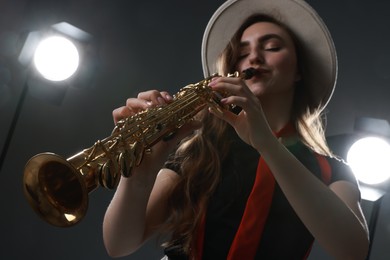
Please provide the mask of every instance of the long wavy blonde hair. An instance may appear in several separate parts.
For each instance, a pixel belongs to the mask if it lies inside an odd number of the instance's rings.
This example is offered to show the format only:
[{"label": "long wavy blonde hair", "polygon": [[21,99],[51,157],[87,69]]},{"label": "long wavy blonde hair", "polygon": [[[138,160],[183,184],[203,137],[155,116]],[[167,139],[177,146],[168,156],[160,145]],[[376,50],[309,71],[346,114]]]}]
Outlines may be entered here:
[{"label": "long wavy blonde hair", "polygon": [[[221,173],[221,162],[225,157],[229,148],[226,136],[226,123],[206,111],[202,111],[198,116],[203,123],[202,127],[194,132],[194,134],[182,141],[172,161],[180,163],[179,173],[182,178],[172,190],[169,201],[171,212],[169,220],[164,227],[172,233],[171,239],[165,246],[178,244],[182,245],[182,249],[185,253],[189,253],[202,217],[206,210],[209,199],[218,183]],[[304,85],[304,72],[301,80],[296,86],[291,118],[303,143],[315,152],[325,155],[332,156],[325,139],[322,115],[320,105],[314,104],[310,99],[310,86]],[[291,31],[277,19],[269,15],[258,14],[250,17],[245,21],[232,38],[230,42],[219,58],[218,65],[219,74],[224,75],[234,71],[238,58],[238,48],[243,31],[251,25],[257,22],[271,22],[285,29],[291,36],[295,43],[299,67],[302,73],[304,67],[299,63],[300,57],[299,43]]]}]

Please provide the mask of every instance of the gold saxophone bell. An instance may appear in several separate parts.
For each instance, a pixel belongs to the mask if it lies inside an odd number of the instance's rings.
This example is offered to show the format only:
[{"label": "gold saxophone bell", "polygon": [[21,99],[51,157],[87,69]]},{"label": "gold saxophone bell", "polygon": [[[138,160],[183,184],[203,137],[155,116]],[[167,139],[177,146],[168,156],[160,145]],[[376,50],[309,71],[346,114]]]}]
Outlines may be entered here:
[{"label": "gold saxophone bell", "polygon": [[[130,177],[133,167],[139,165],[145,152],[160,140],[171,135],[179,128],[192,119],[201,110],[207,106],[217,110],[222,109],[219,100],[227,94],[213,92],[208,85],[213,77],[219,76],[215,74],[197,83],[188,85],[181,89],[174,97],[172,102],[162,107],[150,108],[118,122],[110,136],[102,140],[97,141],[93,146],[82,151],[67,159],[52,153],[42,153],[34,156],[26,163],[23,180],[25,196],[33,209],[41,218],[50,224],[60,227],[67,227],[75,225],[85,216],[88,206],[88,194],[100,186],[109,189],[116,189],[121,176]],[[257,72],[251,68],[241,73],[228,74],[228,77],[239,77],[245,79],[249,79]]]},{"label": "gold saxophone bell", "polygon": [[88,186],[95,187],[95,183],[87,184],[88,180],[84,179],[68,161],[55,154],[47,153],[42,153],[33,157],[27,162],[24,175],[24,191],[29,203],[37,214],[51,224],[55,226],[64,227],[73,225],[80,221],[86,213],[88,206]]}]

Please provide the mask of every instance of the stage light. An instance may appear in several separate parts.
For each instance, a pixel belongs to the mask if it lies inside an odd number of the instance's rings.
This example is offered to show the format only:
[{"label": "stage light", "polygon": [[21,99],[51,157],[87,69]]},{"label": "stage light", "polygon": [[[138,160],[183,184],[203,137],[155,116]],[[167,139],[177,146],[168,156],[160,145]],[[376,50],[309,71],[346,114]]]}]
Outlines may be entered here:
[{"label": "stage light", "polygon": [[[20,41],[24,41],[18,57],[18,62],[25,70],[25,78],[11,123],[0,156],[0,171],[1,171],[13,134],[15,128],[26,97],[27,93],[31,96],[56,105],[60,105],[65,96],[68,86],[85,86],[93,74],[92,61],[96,53],[96,47],[93,41],[92,35],[66,22],[61,22],[36,31],[32,31],[25,35],[21,36]],[[69,39],[77,43],[81,50],[79,54],[74,44]],[[0,48],[2,52],[9,49]],[[80,60],[84,65],[79,67]],[[62,48],[67,47],[68,51]],[[35,64],[36,69],[32,68]],[[77,75],[73,75],[77,71]],[[50,45],[54,43],[54,46]],[[0,84],[2,83],[0,78]]]},{"label": "stage light", "polygon": [[32,31],[27,34],[18,58],[19,63],[26,69],[26,85],[28,85],[28,92],[29,96],[36,98],[55,105],[61,105],[67,91],[70,87],[83,88],[89,87],[96,67],[97,47],[94,37],[90,34],[66,22],[61,22],[41,29],[42,30]]},{"label": "stage light", "polygon": [[42,40],[38,45],[35,51],[34,58],[34,63],[37,69],[42,75],[45,78],[52,81],[60,81],[65,80],[72,76],[76,71],[78,67],[79,63],[79,54],[77,49],[74,43],[64,37],[58,36],[52,36]]},{"label": "stage light", "polygon": [[381,138],[377,137],[365,137],[360,139],[353,143],[349,150],[347,154],[347,161],[358,180],[366,184],[373,185],[381,183],[389,179],[390,175],[390,146],[388,142]]},{"label": "stage light", "polygon": [[330,136],[327,137],[328,143],[331,149],[338,155],[345,159],[358,180],[362,199],[362,210],[367,219],[370,232],[369,237],[370,240],[369,251],[366,259],[369,259],[372,249],[374,243],[376,227],[379,216],[382,201],[389,188],[390,170],[390,126],[387,120],[368,117],[360,117],[355,119],[354,128],[353,133],[348,133]]},{"label": "stage light", "polygon": [[[78,73],[72,79],[85,76],[83,74],[90,64],[91,53],[95,48],[92,35],[66,22],[62,22],[50,26],[42,30],[29,32],[26,38],[18,59],[19,63],[28,68],[32,64],[44,79],[52,81],[64,81],[70,78],[73,74]],[[84,64],[79,68],[79,62]],[[81,67],[84,68],[82,72],[80,71]]]}]

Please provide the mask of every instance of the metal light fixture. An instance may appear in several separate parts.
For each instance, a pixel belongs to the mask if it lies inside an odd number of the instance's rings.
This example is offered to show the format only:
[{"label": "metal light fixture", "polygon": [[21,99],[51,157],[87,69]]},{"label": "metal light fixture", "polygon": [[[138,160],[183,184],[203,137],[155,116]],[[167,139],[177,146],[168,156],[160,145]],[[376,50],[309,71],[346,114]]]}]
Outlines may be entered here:
[{"label": "metal light fixture", "polygon": [[[95,45],[93,41],[93,37],[88,33],[66,22],[61,22],[38,31],[33,31],[28,34],[19,56],[18,60],[20,64],[28,68],[28,74],[26,78],[26,84],[29,85],[29,94],[34,97],[56,105],[61,104],[67,90],[69,86],[84,87],[91,78],[94,62],[91,62],[91,58],[95,56]],[[82,66],[78,65],[82,62]]]},{"label": "metal light fixture", "polygon": [[[26,67],[27,74],[17,104],[0,156],[0,172],[1,170],[12,138],[27,92],[32,96],[37,97],[51,103],[60,104],[62,101],[68,86],[70,77],[78,70],[80,78],[76,80],[85,79],[87,74],[92,75],[85,70],[92,69],[87,66],[83,66],[83,72],[78,69],[79,60],[84,63],[86,61],[87,53],[80,53],[77,49],[83,45],[90,46],[93,38],[90,34],[66,22],[61,22],[50,26],[42,30],[29,32],[24,42],[24,44],[18,57],[18,61],[22,66]],[[70,52],[64,51],[63,46],[70,48]],[[46,51],[51,51],[51,54],[45,54]],[[54,47],[50,47],[50,43],[54,43]],[[89,52],[93,48],[88,48]],[[49,65],[48,60],[52,62]],[[64,67],[64,64],[70,65]],[[72,56],[74,58],[69,61]]]},{"label": "metal light fixture", "polygon": [[76,71],[79,65],[79,53],[74,43],[70,40],[64,37],[60,36],[52,36],[42,40],[38,45],[35,51],[34,56],[34,64],[36,68],[42,75],[45,78],[52,81],[62,81],[67,79],[73,75]]},{"label": "metal light fixture", "polygon": [[368,117],[355,118],[354,132],[349,134],[343,134],[327,137],[330,148],[337,154],[346,160],[359,182],[362,200],[362,205],[366,205],[368,209],[364,210],[368,221],[370,233],[370,243],[368,255],[368,260],[371,253],[372,246],[375,236],[376,225],[379,215],[382,200],[388,189],[390,174],[390,128],[389,124],[386,120]]},{"label": "metal light fixture", "polygon": [[373,136],[369,136],[367,137],[363,137],[351,145],[347,154],[347,161],[358,180],[366,184],[373,185],[379,184],[388,180],[390,176],[390,144],[384,139],[379,137]]}]

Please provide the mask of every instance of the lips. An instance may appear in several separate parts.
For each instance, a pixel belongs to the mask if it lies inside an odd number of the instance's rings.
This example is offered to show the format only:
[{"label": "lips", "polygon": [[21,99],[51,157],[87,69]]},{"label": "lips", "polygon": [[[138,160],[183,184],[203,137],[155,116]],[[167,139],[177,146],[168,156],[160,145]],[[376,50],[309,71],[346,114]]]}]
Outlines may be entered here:
[{"label": "lips", "polygon": [[259,74],[262,74],[270,72],[270,70],[263,68],[257,68],[259,69],[255,69],[257,70]]},{"label": "lips", "polygon": [[265,74],[270,72],[270,70],[265,68],[250,68],[253,75],[253,77],[257,77],[258,78]]}]

